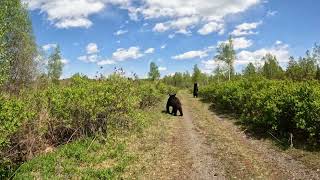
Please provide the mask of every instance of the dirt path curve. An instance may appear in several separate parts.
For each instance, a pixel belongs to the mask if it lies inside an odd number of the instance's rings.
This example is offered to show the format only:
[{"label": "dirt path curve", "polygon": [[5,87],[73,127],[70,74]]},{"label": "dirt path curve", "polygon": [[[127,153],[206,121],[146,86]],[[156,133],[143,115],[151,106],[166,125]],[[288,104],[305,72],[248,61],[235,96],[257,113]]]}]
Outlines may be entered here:
[{"label": "dirt path curve", "polygon": [[[176,117],[164,115],[168,120],[155,129],[156,132],[163,127],[167,129],[159,131],[161,138],[156,139],[152,139],[153,143],[159,141],[149,153],[145,153],[141,156],[147,163],[143,166],[147,169],[138,179],[238,179],[320,179],[320,170],[316,167],[313,169],[308,168],[302,163],[281,150],[276,150],[270,143],[263,140],[257,140],[249,137],[237,126],[231,121],[224,117],[220,117],[210,110],[208,104],[203,103],[186,92],[181,92],[178,97],[181,99],[183,105],[184,117]],[[144,146],[149,147],[150,140],[144,140]],[[143,158],[142,156],[149,156],[148,158]]]}]

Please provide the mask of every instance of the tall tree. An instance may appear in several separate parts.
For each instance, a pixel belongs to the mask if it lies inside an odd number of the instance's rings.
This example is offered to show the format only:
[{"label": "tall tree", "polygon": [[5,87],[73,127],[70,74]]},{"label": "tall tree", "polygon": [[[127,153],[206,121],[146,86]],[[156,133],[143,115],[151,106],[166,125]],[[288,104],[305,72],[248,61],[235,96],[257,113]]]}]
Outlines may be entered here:
[{"label": "tall tree", "polygon": [[36,68],[35,59],[37,55],[37,50],[33,34],[31,22],[29,17],[28,12],[25,7],[21,4],[20,0],[0,0],[0,57],[1,71],[0,69],[1,76],[0,79],[4,79],[2,77],[6,77],[7,87],[12,90],[19,90],[23,86],[28,85],[34,78],[34,73]]},{"label": "tall tree", "polygon": [[300,80],[301,78],[301,70],[298,63],[297,62],[294,58],[294,57],[291,56],[289,59],[288,66],[286,70],[286,76],[291,79],[296,80]]},{"label": "tall tree", "polygon": [[225,62],[227,64],[228,68],[228,79],[231,80],[231,76],[234,72],[234,70],[233,65],[236,58],[236,54],[233,45],[233,41],[231,35],[227,43],[221,43],[217,49],[217,54],[215,58],[219,61]]},{"label": "tall tree", "polygon": [[271,79],[276,79],[281,78],[282,74],[283,76],[283,71],[277,60],[277,58],[273,55],[269,53],[268,53],[261,59],[265,62],[263,67],[262,68],[262,73],[266,78]]},{"label": "tall tree", "polygon": [[251,76],[256,74],[256,69],[254,65],[252,65],[254,64],[250,62],[244,70],[243,73],[245,76]]},{"label": "tall tree", "polygon": [[63,66],[62,60],[61,53],[59,46],[57,46],[53,51],[51,55],[49,56],[48,63],[48,76],[51,80],[52,82],[57,83],[58,83],[60,78],[62,74]]},{"label": "tall tree", "polygon": [[315,77],[317,65],[316,59],[315,55],[313,55],[309,52],[311,51],[307,51],[305,57],[299,59],[299,65],[301,69],[301,73],[300,71],[303,80],[313,79]]},{"label": "tall tree", "polygon": [[151,62],[150,65],[149,78],[153,81],[154,81],[160,78],[160,73],[157,65],[153,62]]},{"label": "tall tree", "polygon": [[192,79],[193,83],[200,81],[201,75],[201,71],[198,67],[197,65],[198,64],[194,65]]},{"label": "tall tree", "polygon": [[319,82],[320,78],[320,68],[318,64],[317,67],[315,79],[317,79]]}]

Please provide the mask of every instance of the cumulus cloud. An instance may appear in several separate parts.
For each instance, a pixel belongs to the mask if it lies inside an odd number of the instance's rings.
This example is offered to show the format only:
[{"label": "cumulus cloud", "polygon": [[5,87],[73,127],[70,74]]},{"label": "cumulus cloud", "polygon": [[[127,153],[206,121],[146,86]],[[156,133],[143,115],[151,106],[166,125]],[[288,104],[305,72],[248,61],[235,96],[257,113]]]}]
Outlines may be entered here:
[{"label": "cumulus cloud", "polygon": [[49,21],[51,21],[56,27],[61,28],[81,27],[88,28],[93,24],[89,16],[100,13],[109,5],[113,5],[117,6],[121,9],[127,10],[129,16],[131,20],[148,19],[169,19],[169,21],[158,24],[153,29],[158,32],[163,32],[172,29],[178,32],[189,34],[189,28],[193,28],[199,25],[204,25],[204,26],[200,32],[210,31],[213,25],[212,22],[223,22],[224,17],[234,14],[244,12],[251,7],[261,3],[261,0],[223,0],[173,0],[169,1],[149,0],[138,1],[139,3],[135,0],[23,0],[24,3],[28,3],[29,9],[34,10],[40,10],[40,12],[46,14]]},{"label": "cumulus cloud", "polygon": [[87,54],[94,54],[99,52],[99,51],[98,47],[96,43],[89,43],[86,48]]},{"label": "cumulus cloud", "polygon": [[[280,41],[276,41],[271,47],[267,47],[259,49],[252,51],[243,50],[237,53],[235,62],[234,66],[241,65],[246,65],[250,63],[250,62],[254,64],[260,65],[264,65],[263,64],[262,58],[268,53],[272,53],[271,54],[276,56],[280,64],[286,64],[289,60],[290,55],[289,54],[289,45],[282,43],[276,43]],[[211,60],[202,61],[202,71],[207,73],[211,73],[217,66],[219,66],[223,68],[225,67],[225,63],[218,61],[215,59],[209,59]]]},{"label": "cumulus cloud", "polygon": [[208,56],[208,52],[205,50],[203,51],[192,51],[186,52],[182,54],[178,55],[172,57],[172,59],[179,60],[191,59],[198,58],[203,58]]},{"label": "cumulus cloud", "polygon": [[125,34],[129,31],[126,30],[119,30],[113,34],[116,35],[117,35],[117,36]]},{"label": "cumulus cloud", "polygon": [[97,62],[99,57],[98,56],[97,54],[92,54],[94,55],[86,55],[78,57],[78,60],[88,63],[93,63]]},{"label": "cumulus cloud", "polygon": [[252,31],[255,29],[260,25],[262,24],[262,21],[257,21],[259,22],[248,23],[244,23],[237,26],[236,27],[234,31],[230,33],[232,34],[231,35],[237,36],[241,36],[248,35],[256,34],[259,32]]},{"label": "cumulus cloud", "polygon": [[223,34],[224,32],[224,25],[223,23],[215,22],[211,22],[207,24],[206,24],[200,29],[198,31],[199,34],[203,35],[207,35],[213,32],[219,32],[219,34]]},{"label": "cumulus cloud", "polygon": [[62,64],[64,64],[65,65],[69,63],[69,60],[64,58],[62,59],[61,60]]},{"label": "cumulus cloud", "polygon": [[42,48],[43,50],[48,51],[49,50],[57,47],[57,44],[45,44],[47,45],[43,45]]},{"label": "cumulus cloud", "polygon": [[112,55],[112,59],[116,60],[117,61],[124,61],[130,59],[136,59],[140,58],[145,55],[142,53],[141,52],[139,47],[131,47],[128,49],[120,48],[115,51]]},{"label": "cumulus cloud", "polygon": [[154,26],[153,31],[158,32],[164,32],[168,30],[175,30],[177,34],[178,33],[183,34],[188,34],[191,32],[187,29],[190,27],[198,23],[200,19],[197,17],[193,16],[191,17],[184,17],[169,21],[162,23],[158,23]]},{"label": "cumulus cloud", "polygon": [[147,54],[150,54],[154,53],[155,49],[154,48],[150,48],[144,51],[146,52],[143,53]]},{"label": "cumulus cloud", "polygon": [[[233,41],[233,45],[235,50],[244,49],[245,49],[252,46],[253,44],[252,40],[249,40],[244,37],[240,37],[238,38],[234,38]],[[228,40],[224,41],[220,41],[216,44],[220,45],[222,43],[228,43]]]},{"label": "cumulus cloud", "polygon": [[101,66],[108,65],[116,64],[116,62],[112,60],[106,59],[108,60],[102,60],[98,62],[97,61],[97,65]]},{"label": "cumulus cloud", "polygon": [[158,69],[160,70],[158,71],[166,71],[167,69],[167,67],[162,67],[161,65]]},{"label": "cumulus cloud", "polygon": [[23,0],[23,2],[28,4],[30,10],[40,10],[41,13],[45,13],[49,21],[53,22],[54,25],[59,28],[83,27],[87,28],[91,26],[92,22],[89,20],[89,16],[100,12],[104,9],[105,5],[103,1],[99,0],[42,0]]},{"label": "cumulus cloud", "polygon": [[[219,0],[171,0],[170,2],[166,1],[152,0],[145,0],[144,6],[140,8],[137,12],[142,14],[143,18],[148,19],[169,18],[173,19],[170,21],[159,23],[154,27],[154,31],[160,32],[164,32],[172,29],[175,30],[184,30],[184,32],[189,32],[187,28],[192,28],[200,24],[205,24],[201,29],[197,32],[204,35],[214,32],[218,32],[223,33],[223,29],[224,19],[225,16],[243,12],[255,5],[256,5],[262,2],[259,0],[244,0],[240,1],[236,0],[227,0],[223,1]],[[183,20],[184,25],[180,29],[174,24]]]},{"label": "cumulus cloud", "polygon": [[236,64],[247,64],[251,62],[254,63],[264,63],[262,62],[261,61],[262,57],[266,55],[268,53],[270,53],[276,56],[278,61],[281,63],[287,63],[289,60],[290,55],[289,54],[289,46],[286,44],[282,44],[284,43],[279,44],[275,43],[272,47],[264,48],[259,49],[254,51],[246,51],[244,50],[238,53],[237,56]]}]

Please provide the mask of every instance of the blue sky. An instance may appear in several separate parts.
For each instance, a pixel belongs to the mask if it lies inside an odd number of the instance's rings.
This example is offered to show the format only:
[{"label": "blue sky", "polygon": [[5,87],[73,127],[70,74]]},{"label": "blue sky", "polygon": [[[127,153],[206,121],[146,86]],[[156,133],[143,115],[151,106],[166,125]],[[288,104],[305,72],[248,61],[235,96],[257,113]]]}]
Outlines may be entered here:
[{"label": "blue sky", "polygon": [[[79,72],[94,77],[97,71],[106,74],[112,73],[115,67],[122,67],[129,76],[133,71],[140,77],[146,77],[150,62],[154,61],[160,68],[162,76],[176,72],[192,71],[193,64],[197,64],[205,73],[210,73],[218,64],[213,58],[218,44],[226,40],[232,34],[238,55],[235,64],[236,70],[240,71],[247,63],[252,62],[257,65],[261,64],[260,58],[268,52],[275,54],[285,68],[289,56],[301,56],[316,43],[320,41],[320,28],[319,13],[320,1],[314,0],[299,1],[295,0],[224,0],[172,0],[168,2],[159,0],[23,0],[29,8],[37,44],[49,53],[52,48],[58,44],[61,49],[65,64],[63,79]],[[102,65],[104,70],[99,70]]]}]

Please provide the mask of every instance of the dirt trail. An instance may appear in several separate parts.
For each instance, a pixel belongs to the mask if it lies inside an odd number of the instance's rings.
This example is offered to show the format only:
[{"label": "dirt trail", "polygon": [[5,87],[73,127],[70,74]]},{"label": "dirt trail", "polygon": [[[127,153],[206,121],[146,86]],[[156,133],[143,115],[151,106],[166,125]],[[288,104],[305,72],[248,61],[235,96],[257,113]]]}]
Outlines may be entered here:
[{"label": "dirt trail", "polygon": [[304,164],[285,153],[279,150],[275,150],[270,144],[262,140],[256,140],[246,136],[233,122],[217,115],[209,110],[209,105],[201,102],[185,92],[182,92],[179,97],[182,101],[184,113],[184,117],[170,117],[170,120],[163,124],[167,128],[166,133],[162,132],[161,142],[155,148],[148,159],[146,172],[138,179],[239,179],[320,179],[320,169],[308,169]]}]

